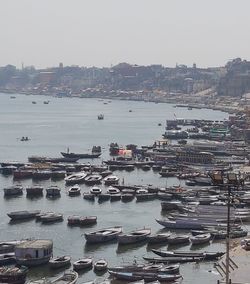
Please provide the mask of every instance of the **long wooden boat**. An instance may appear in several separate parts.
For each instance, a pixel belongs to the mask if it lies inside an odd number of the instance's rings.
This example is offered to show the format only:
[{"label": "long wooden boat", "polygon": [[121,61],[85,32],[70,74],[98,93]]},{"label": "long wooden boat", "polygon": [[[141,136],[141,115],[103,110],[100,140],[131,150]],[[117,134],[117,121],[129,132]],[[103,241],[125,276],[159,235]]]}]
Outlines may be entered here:
[{"label": "long wooden boat", "polygon": [[36,210],[30,211],[24,210],[26,211],[18,211],[7,213],[8,216],[13,220],[19,220],[35,218],[38,213],[39,215],[40,211],[41,210]]},{"label": "long wooden boat", "polygon": [[189,235],[171,235],[168,239],[168,243],[171,244],[180,244],[189,243],[190,239],[189,241]]},{"label": "long wooden boat", "polygon": [[179,273],[180,266],[179,264],[169,265],[168,266],[163,264],[159,264],[135,264],[124,266],[120,266],[108,268],[109,270],[117,272],[139,272],[154,273],[158,272],[160,273],[171,274],[175,274]]},{"label": "long wooden boat", "polygon": [[215,260],[219,258],[225,254],[224,252],[201,252],[183,251],[172,251],[162,250],[152,249],[152,252],[162,257],[198,257],[198,258],[200,257],[204,259],[205,260]]},{"label": "long wooden boat", "polygon": [[115,227],[107,228],[96,231],[95,232],[85,233],[85,238],[88,243],[96,243],[105,242],[119,238],[118,237],[118,235],[122,233],[122,228],[121,226],[117,226]]},{"label": "long wooden boat", "polygon": [[204,227],[201,222],[197,223],[191,222],[189,222],[185,220],[174,220],[176,221],[168,220],[169,219],[162,220],[156,219],[156,222],[165,227],[165,228],[174,229],[187,229],[202,230]]},{"label": "long wooden boat", "polygon": [[143,257],[143,259],[152,263],[179,263],[196,262],[201,261],[204,259],[201,257]]},{"label": "long wooden boat", "polygon": [[142,229],[133,231],[128,234],[122,234],[118,236],[118,243],[121,244],[127,244],[134,243],[146,240],[147,238],[151,233],[151,229],[149,228],[146,228]]},{"label": "long wooden boat", "polygon": [[172,275],[157,273],[136,272],[116,272],[109,270],[110,275],[119,280],[133,281],[142,280],[149,281],[153,281],[158,280],[162,282],[164,281],[167,282],[171,282],[181,278],[181,275]]},{"label": "long wooden boat", "polygon": [[66,158],[71,158],[86,159],[90,159],[97,158],[101,156],[101,153],[97,152],[99,153],[73,153],[61,152],[61,155]]}]

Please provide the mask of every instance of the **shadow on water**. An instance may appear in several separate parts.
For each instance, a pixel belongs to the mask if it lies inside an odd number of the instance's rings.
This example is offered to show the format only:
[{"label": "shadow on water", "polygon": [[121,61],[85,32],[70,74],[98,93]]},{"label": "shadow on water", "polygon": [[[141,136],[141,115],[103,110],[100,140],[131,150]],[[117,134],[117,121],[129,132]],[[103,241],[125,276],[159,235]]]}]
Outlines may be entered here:
[{"label": "shadow on water", "polygon": [[103,249],[113,244],[116,244],[117,242],[117,240],[113,240],[103,243],[90,243],[86,242],[84,248],[84,253],[95,253],[96,251],[96,250],[100,249],[104,250]]},{"label": "shadow on water", "polygon": [[34,217],[26,219],[14,220],[10,220],[8,224],[11,225],[15,225],[23,223],[27,223],[31,221],[34,221]]},{"label": "shadow on water", "polygon": [[29,200],[34,201],[32,200],[36,201],[34,200],[39,200],[43,198],[43,193],[42,193],[38,195],[26,195],[26,198]]},{"label": "shadow on water", "polygon": [[146,251],[151,251],[153,249],[163,249],[161,248],[165,247],[164,249],[168,248],[167,247],[167,242],[161,242],[163,243],[159,243],[153,244],[154,243],[150,244],[147,244],[146,249]]},{"label": "shadow on water", "polygon": [[21,194],[8,196],[4,195],[4,200],[6,201],[10,201],[14,199],[18,199],[22,197],[23,195],[23,193],[19,193]]},{"label": "shadow on water", "polygon": [[210,242],[206,243],[197,245],[192,245],[190,246],[190,250],[194,251],[198,251],[205,248],[209,247],[211,244]]},{"label": "shadow on water", "polygon": [[61,198],[61,194],[54,196],[50,195],[46,195],[46,198],[49,200],[53,201],[58,199]]},{"label": "shadow on water", "polygon": [[119,244],[116,251],[117,254],[121,254],[129,251],[134,251],[138,249],[139,248],[143,247],[147,242],[147,240],[139,242],[138,243],[128,244]]}]

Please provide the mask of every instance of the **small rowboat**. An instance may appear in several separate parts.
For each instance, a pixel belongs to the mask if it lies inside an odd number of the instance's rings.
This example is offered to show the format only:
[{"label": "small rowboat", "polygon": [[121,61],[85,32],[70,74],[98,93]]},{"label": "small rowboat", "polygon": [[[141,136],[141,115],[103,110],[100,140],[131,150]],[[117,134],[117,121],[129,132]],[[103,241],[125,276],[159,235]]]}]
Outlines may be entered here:
[{"label": "small rowboat", "polygon": [[168,242],[168,240],[171,235],[171,233],[159,233],[161,234],[157,234],[150,236],[148,236],[148,243],[150,244],[159,243]]},{"label": "small rowboat", "polygon": [[189,243],[189,236],[187,235],[173,235],[168,238],[168,243],[171,244],[178,244]]},{"label": "small rowboat", "polygon": [[60,257],[57,257],[50,260],[49,263],[50,268],[55,269],[63,267],[70,265],[71,257],[69,256],[64,256]]},{"label": "small rowboat", "polygon": [[70,188],[69,187],[68,194],[70,196],[76,196],[80,195],[81,191],[81,189],[79,185],[77,184],[75,184],[75,185]]},{"label": "small rowboat", "polygon": [[195,245],[207,243],[209,242],[211,238],[211,234],[209,233],[205,234],[203,234],[195,236],[191,236],[190,239],[190,240],[193,246],[194,245]]},{"label": "small rowboat", "polygon": [[133,231],[128,234],[122,234],[118,236],[118,243],[121,244],[127,244],[134,243],[146,240],[147,238],[151,233],[151,229],[149,228],[146,228],[142,229]]},{"label": "small rowboat", "polygon": [[108,265],[107,261],[105,259],[101,259],[97,261],[94,263],[94,270],[98,271],[102,271],[107,269]]},{"label": "small rowboat", "polygon": [[91,258],[84,258],[82,259],[81,259],[73,263],[73,266],[74,270],[81,270],[89,268],[91,268],[93,264],[93,259]]}]

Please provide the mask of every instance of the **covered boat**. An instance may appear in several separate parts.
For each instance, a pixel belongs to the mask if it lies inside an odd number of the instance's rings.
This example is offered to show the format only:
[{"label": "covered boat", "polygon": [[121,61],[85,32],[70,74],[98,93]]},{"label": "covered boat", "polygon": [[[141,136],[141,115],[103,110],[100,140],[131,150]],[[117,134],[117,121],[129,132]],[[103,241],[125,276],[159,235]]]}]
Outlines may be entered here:
[{"label": "covered boat", "polygon": [[16,185],[15,185],[8,187],[4,188],[4,196],[9,197],[9,196],[13,196],[22,195],[23,193],[23,189],[22,185],[18,184]]},{"label": "covered boat", "polygon": [[38,185],[33,185],[35,186],[31,186],[26,188],[26,193],[28,196],[41,195],[43,194],[43,187]]},{"label": "covered boat", "polygon": [[121,226],[117,226],[115,227],[107,228],[96,231],[95,232],[85,233],[85,238],[88,243],[95,243],[104,242],[112,240],[117,239],[118,235],[122,233],[122,228]]},{"label": "covered boat", "polygon": [[90,189],[90,193],[96,195],[101,194],[102,193],[102,189],[96,186],[94,186]]},{"label": "covered boat", "polygon": [[51,197],[56,196],[60,196],[61,189],[57,186],[55,185],[51,185],[50,187],[46,188],[46,192],[47,196],[53,196]]},{"label": "covered boat", "polygon": [[131,232],[128,234],[122,234],[118,236],[118,243],[121,244],[127,244],[134,243],[146,240],[147,238],[151,233],[151,229],[149,228],[144,228],[142,229],[136,230]]}]

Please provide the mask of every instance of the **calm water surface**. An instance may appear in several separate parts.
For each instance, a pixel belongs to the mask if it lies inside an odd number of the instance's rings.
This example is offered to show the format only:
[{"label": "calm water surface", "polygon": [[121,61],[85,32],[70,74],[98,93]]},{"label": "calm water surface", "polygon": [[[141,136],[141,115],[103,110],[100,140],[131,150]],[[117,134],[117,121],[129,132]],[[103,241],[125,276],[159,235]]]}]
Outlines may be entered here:
[{"label": "calm water surface", "polygon": [[[120,146],[132,143],[139,145],[152,144],[156,139],[161,139],[161,135],[164,131],[166,119],[182,118],[223,120],[229,116],[224,112],[207,110],[176,108],[170,104],[161,104],[127,101],[111,101],[106,104],[102,101],[97,99],[60,98],[51,98],[40,96],[34,96],[16,95],[16,99],[10,99],[10,95],[0,94],[0,161],[13,160],[26,162],[29,155],[44,155],[54,157],[60,157],[60,151],[65,151],[68,146],[74,152],[85,152],[90,150],[93,145],[100,145],[103,149],[102,158],[94,161],[101,164],[102,159],[108,158],[108,145],[112,142],[117,142]],[[116,225],[122,225],[124,233],[144,226],[151,227],[152,232],[162,231],[162,227],[155,222],[155,218],[162,217],[159,200],[140,203],[133,202],[127,203],[107,201],[101,204],[88,202],[81,197],[69,197],[64,182],[43,181],[39,183],[45,187],[51,184],[58,184],[62,189],[61,199],[49,200],[45,196],[35,199],[29,199],[24,195],[17,198],[5,199],[1,189],[0,200],[0,240],[9,240],[27,238],[49,238],[54,240],[54,256],[65,255],[71,255],[73,261],[85,256],[93,256],[95,260],[99,258],[106,258],[111,266],[133,261],[136,257],[138,262],[142,261],[142,255],[152,255],[148,246],[144,243],[125,247],[118,247],[117,243],[112,243],[97,245],[86,245],[83,234],[90,231]],[[44,225],[31,221],[11,224],[6,214],[12,210],[39,209],[43,211],[56,211],[64,214],[64,222],[48,225]],[[208,271],[213,270],[213,263],[203,263],[199,264],[185,264],[181,266],[181,273],[184,278],[183,283],[214,283],[219,276],[214,273]],[[157,173],[136,170],[130,173],[122,172],[115,172],[125,183],[134,184],[152,184],[157,186],[176,185],[180,183],[176,178],[163,179]],[[66,220],[68,216],[73,214],[80,215],[95,215],[99,218],[97,225],[85,228],[68,227]],[[45,276],[56,276],[63,271],[51,271],[46,267],[30,270],[29,277],[33,279]],[[107,278],[108,274],[96,275],[92,270],[79,275],[79,283],[97,278],[101,280]],[[13,184],[12,177],[0,177],[1,188]],[[212,251],[223,248],[222,243],[217,243],[201,248]],[[19,141],[22,136],[29,136],[32,141],[24,142]],[[22,182],[24,187],[31,185],[33,180],[29,179]],[[97,114],[104,113],[104,120],[97,120]],[[82,192],[89,191],[89,187],[81,184]],[[174,249],[189,250],[190,246],[183,246]],[[51,103],[47,105],[42,102],[49,99]],[[36,104],[31,103],[36,100]],[[158,126],[159,122],[163,126]]]}]

